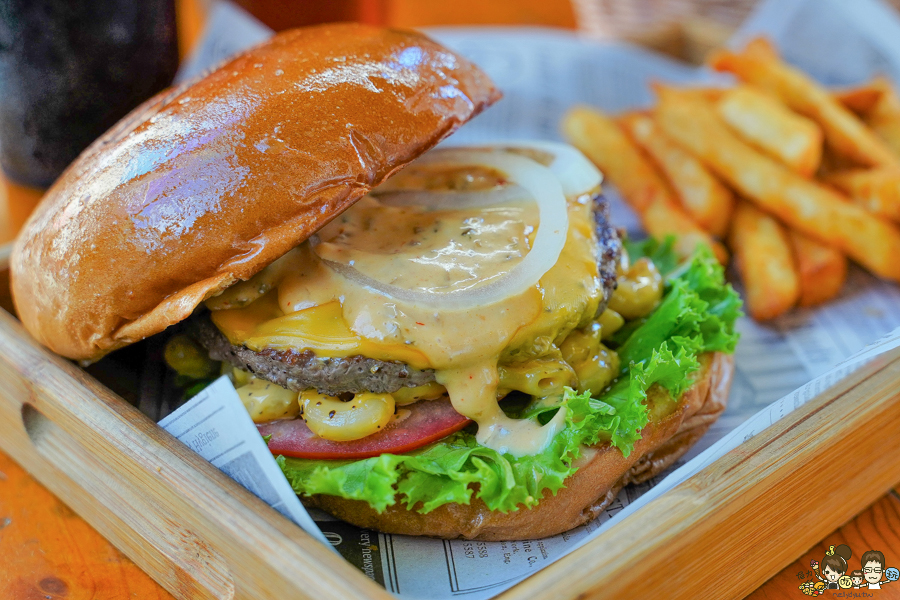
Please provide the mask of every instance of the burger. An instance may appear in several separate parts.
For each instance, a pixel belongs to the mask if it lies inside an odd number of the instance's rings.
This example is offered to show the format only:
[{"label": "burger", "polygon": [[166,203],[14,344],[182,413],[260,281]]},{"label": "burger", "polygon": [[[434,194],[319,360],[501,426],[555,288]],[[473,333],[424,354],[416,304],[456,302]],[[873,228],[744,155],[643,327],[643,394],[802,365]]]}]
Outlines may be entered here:
[{"label": "burger", "polygon": [[622,486],[651,478],[685,453],[723,409],[730,382],[740,303],[708,248],[679,262],[669,241],[626,244],[610,222],[599,173],[577,150],[559,143],[527,142],[431,149],[501,96],[479,68],[419,33],[343,24],[288,31],[224,64],[198,80],[150,99],[85,151],[50,190],[16,242],[12,263],[12,287],[18,314],[33,336],[56,353],[86,362],[165,330],[167,361],[193,391],[223,374],[229,377],[292,486],[305,502],[358,525],[394,533],[493,540],[545,537],[588,522],[613,500]]}]

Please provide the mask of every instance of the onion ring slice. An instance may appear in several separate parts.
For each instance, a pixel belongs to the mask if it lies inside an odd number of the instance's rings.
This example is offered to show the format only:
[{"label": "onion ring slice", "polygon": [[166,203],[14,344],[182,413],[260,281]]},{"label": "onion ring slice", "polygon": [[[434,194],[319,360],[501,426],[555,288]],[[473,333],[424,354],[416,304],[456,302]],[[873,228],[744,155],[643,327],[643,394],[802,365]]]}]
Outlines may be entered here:
[{"label": "onion ring slice", "polygon": [[525,140],[501,141],[499,143],[482,146],[471,146],[447,147],[445,151],[466,151],[516,153],[516,150],[533,150],[550,155],[552,159],[549,164],[541,163],[552,171],[561,184],[565,195],[569,198],[576,197],[591,191],[600,186],[603,180],[602,173],[577,149],[564,143],[545,141]]},{"label": "onion ring slice", "polygon": [[323,263],[345,278],[385,296],[405,303],[431,307],[442,310],[452,311],[492,305],[519,294],[536,285],[540,279],[557,261],[566,240],[568,229],[568,217],[566,199],[561,185],[551,170],[528,158],[511,153],[447,149],[423,156],[416,163],[452,167],[477,166],[492,168],[504,174],[510,182],[520,187],[538,204],[539,222],[533,246],[524,259],[508,272],[483,285],[445,292],[427,292],[397,287],[377,280],[349,265],[322,258]]},{"label": "onion ring slice", "polygon": [[530,194],[519,185],[506,185],[494,189],[475,191],[447,191],[402,189],[386,191],[374,191],[370,194],[386,205],[393,206],[408,206],[425,207],[437,210],[455,210],[469,208],[479,208],[498,205],[513,201],[531,200]]}]

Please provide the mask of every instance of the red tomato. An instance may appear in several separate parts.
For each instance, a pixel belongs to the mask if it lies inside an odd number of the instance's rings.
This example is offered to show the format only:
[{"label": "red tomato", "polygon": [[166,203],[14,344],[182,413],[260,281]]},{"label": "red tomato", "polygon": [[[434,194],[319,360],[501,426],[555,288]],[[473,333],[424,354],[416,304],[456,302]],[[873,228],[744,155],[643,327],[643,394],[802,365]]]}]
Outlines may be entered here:
[{"label": "red tomato", "polygon": [[454,410],[448,399],[422,401],[399,408],[399,414],[410,411],[405,417],[393,421],[382,431],[361,439],[347,442],[332,441],[316,436],[302,419],[285,420],[256,425],[262,436],[272,436],[267,445],[273,454],[299,458],[320,459],[356,459],[372,457],[387,453],[401,454],[441,439],[463,428],[471,421]]}]

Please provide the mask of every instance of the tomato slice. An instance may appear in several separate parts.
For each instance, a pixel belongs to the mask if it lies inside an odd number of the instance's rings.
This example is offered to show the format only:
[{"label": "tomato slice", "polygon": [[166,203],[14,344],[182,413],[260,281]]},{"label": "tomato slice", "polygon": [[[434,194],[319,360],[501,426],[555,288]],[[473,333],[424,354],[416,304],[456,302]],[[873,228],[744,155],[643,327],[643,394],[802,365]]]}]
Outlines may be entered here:
[{"label": "tomato slice", "polygon": [[463,428],[471,421],[454,410],[447,398],[429,401],[421,401],[399,408],[410,412],[403,419],[393,421],[382,431],[361,439],[347,442],[332,441],[316,436],[302,419],[285,420],[256,425],[262,436],[272,435],[267,445],[273,454],[299,458],[318,459],[356,459],[372,457],[387,453],[399,454],[407,452],[443,438]]}]

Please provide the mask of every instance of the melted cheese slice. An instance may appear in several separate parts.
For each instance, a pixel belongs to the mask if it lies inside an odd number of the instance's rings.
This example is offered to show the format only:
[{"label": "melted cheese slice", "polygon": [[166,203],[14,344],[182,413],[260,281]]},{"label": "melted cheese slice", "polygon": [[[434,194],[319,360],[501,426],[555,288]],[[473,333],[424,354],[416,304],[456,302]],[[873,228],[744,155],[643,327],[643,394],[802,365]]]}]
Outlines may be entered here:
[{"label": "melted cheese slice", "polygon": [[[419,369],[434,369],[437,381],[445,386],[456,410],[477,422],[479,443],[516,456],[540,452],[564,424],[558,417],[543,427],[532,421],[508,419],[498,405],[498,366],[547,357],[560,357],[558,346],[574,328],[584,326],[593,319],[602,296],[596,259],[596,242],[590,197],[596,188],[568,199],[569,228],[559,260],[533,288],[494,305],[455,311],[439,311],[429,306],[404,303],[352,282],[323,263],[321,258],[349,265],[382,283],[422,291],[474,289],[512,269],[528,252],[538,226],[536,205],[526,200],[464,210],[430,210],[424,207],[386,206],[374,196],[364,198],[319,232],[317,246],[305,243],[266,272],[225,292],[234,298],[254,297],[253,290],[276,288],[244,307],[213,311],[212,320],[230,341],[258,351],[267,348],[308,350],[325,357],[365,356],[387,361],[401,361]],[[435,181],[412,166],[397,177],[411,181]],[[443,187],[457,187],[456,180],[445,175],[437,177]],[[229,304],[216,298],[211,308]]]}]

